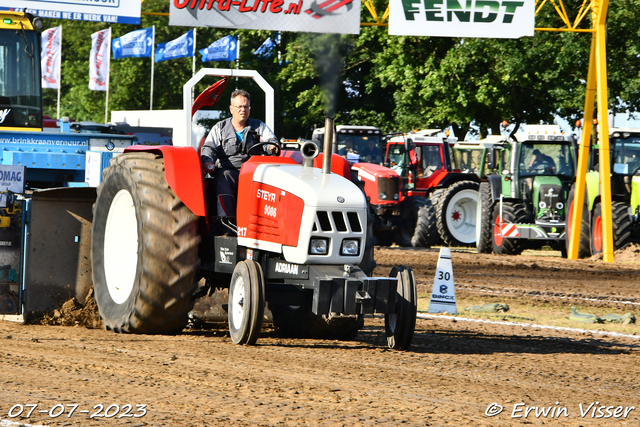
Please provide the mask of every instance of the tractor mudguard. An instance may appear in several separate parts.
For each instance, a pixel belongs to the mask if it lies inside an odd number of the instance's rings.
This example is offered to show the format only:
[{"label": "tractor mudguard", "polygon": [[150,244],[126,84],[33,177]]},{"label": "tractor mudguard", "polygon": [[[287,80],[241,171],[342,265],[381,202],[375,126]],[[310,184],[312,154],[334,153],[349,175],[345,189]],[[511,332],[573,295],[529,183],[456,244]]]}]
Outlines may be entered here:
[{"label": "tractor mudguard", "polygon": [[488,181],[490,185],[491,191],[491,196],[493,201],[495,201],[499,200],[500,196],[502,193],[502,184],[501,177],[497,175],[489,175],[488,177]]},{"label": "tractor mudguard", "polygon": [[196,150],[191,147],[155,146],[135,145],[125,149],[124,152],[142,151],[146,152],[150,152],[161,155],[164,159],[165,169],[165,176],[167,183],[181,201],[197,216],[206,216],[206,208],[200,160]]},{"label": "tractor mudguard", "polygon": [[475,182],[480,183],[480,178],[476,174],[457,172],[447,172],[438,183],[438,187],[445,188],[450,186],[457,182],[462,181],[471,181]]}]

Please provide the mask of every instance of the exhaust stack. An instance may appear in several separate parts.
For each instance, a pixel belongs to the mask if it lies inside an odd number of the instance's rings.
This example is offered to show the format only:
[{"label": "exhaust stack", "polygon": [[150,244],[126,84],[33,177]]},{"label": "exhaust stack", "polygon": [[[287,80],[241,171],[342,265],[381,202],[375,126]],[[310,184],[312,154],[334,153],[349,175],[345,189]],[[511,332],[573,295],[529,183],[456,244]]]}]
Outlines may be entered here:
[{"label": "exhaust stack", "polygon": [[323,163],[322,174],[331,174],[331,166],[332,152],[334,137],[334,118],[326,117],[325,122],[324,147],[323,145]]},{"label": "exhaust stack", "polygon": [[302,165],[306,168],[313,168],[314,160],[318,155],[319,153],[319,148],[314,141],[305,141],[301,146],[300,151],[302,155],[303,159]]}]

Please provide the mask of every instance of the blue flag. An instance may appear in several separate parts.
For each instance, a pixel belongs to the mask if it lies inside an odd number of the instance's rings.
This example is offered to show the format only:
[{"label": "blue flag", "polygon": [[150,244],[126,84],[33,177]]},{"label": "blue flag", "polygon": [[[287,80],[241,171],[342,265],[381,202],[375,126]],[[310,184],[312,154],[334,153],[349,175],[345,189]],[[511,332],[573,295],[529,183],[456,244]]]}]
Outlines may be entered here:
[{"label": "blue flag", "polygon": [[151,57],[154,42],[153,27],[134,31],[113,40],[112,45],[113,55],[114,59],[119,59],[129,57]]},{"label": "blue flag", "polygon": [[174,40],[164,43],[159,43],[157,46],[155,56],[155,61],[157,62],[179,58],[186,57],[193,57],[195,54],[195,47],[194,38],[195,29],[194,29]]},{"label": "blue flag", "polygon": [[216,41],[206,48],[199,51],[202,56],[202,62],[213,61],[233,61],[237,59],[237,38],[234,36],[227,36]]},{"label": "blue flag", "polygon": [[276,46],[272,39],[271,38],[267,38],[264,42],[253,54],[264,58],[268,58],[273,55]]}]

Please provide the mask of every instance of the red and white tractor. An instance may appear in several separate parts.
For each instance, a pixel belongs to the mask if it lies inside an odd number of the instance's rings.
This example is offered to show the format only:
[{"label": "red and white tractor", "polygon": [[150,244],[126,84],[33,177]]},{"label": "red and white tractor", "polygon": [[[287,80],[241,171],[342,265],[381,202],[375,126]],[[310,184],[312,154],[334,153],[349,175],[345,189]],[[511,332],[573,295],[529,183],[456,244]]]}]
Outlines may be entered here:
[{"label": "red and white tractor", "polygon": [[391,137],[386,144],[385,162],[402,177],[401,200],[420,198],[427,198],[433,207],[431,211],[426,207],[418,209],[416,236],[437,234],[442,242],[448,246],[469,246],[475,243],[475,228],[477,199],[480,179],[477,175],[461,171],[451,150],[457,139],[453,137],[438,136],[444,132],[438,129],[429,129]]},{"label": "red and white tractor", "polygon": [[[365,258],[370,256],[367,202],[361,190],[351,182],[344,159],[332,154],[332,145],[325,142],[323,156],[314,142],[303,144],[301,164],[289,157],[253,155],[242,167],[239,180],[237,223],[234,236],[211,234],[197,144],[193,144],[188,136],[183,146],[136,146],[115,157],[104,171],[94,207],[91,252],[95,298],[106,328],[119,332],[144,333],[176,333],[186,325],[198,282],[203,277],[212,288],[229,288],[228,323],[232,341],[237,344],[255,344],[260,332],[266,304],[271,309],[275,326],[285,332],[351,339],[361,327],[365,314],[384,313],[388,347],[405,350],[410,346],[415,329],[417,297],[414,275],[410,268],[400,266],[392,268],[389,277],[369,277],[361,267]],[[191,120],[191,88],[205,76],[237,76],[254,78],[264,89],[266,83],[254,70],[202,69],[184,87],[186,116]],[[273,128],[271,111],[265,121]]]}]

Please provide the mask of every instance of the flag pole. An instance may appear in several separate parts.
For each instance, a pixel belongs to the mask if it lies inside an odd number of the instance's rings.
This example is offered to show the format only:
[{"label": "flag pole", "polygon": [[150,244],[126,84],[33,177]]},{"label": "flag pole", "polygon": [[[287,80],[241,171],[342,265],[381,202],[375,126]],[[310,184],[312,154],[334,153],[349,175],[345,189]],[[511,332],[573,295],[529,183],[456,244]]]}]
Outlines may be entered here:
[{"label": "flag pole", "polygon": [[62,53],[62,25],[60,25],[60,59],[58,63],[58,82],[57,103],[57,118],[59,121],[60,117],[60,113],[61,91],[61,67],[62,59],[61,61]]},{"label": "flag pole", "polygon": [[108,103],[109,99],[110,79],[110,74],[111,52],[111,28],[109,28],[109,38],[107,52],[107,57],[109,58],[108,62],[107,79],[106,98],[105,103],[105,124],[109,123],[108,122],[107,117],[108,119]]},{"label": "flag pole", "polygon": [[155,25],[153,25],[152,28],[152,39],[151,54],[152,52],[151,59],[152,62],[151,67],[151,74],[150,95],[150,110],[153,110],[153,99],[154,79],[154,75],[155,53]]},{"label": "flag pole", "polygon": [[193,51],[192,70],[192,78],[195,74],[196,62],[196,34],[197,32],[195,27],[193,30],[194,32],[193,47]]},{"label": "flag pole", "polygon": [[[240,34],[238,34],[237,39],[237,43],[236,62],[236,69],[239,69],[239,63],[240,45]],[[236,83],[236,89],[238,89],[238,78],[237,76],[235,77]]]}]

